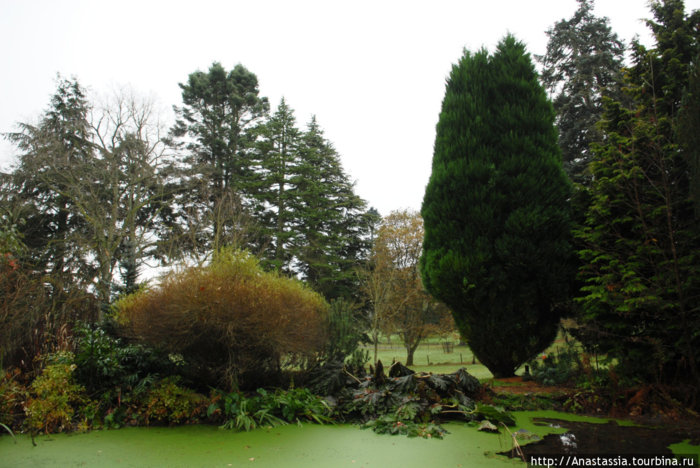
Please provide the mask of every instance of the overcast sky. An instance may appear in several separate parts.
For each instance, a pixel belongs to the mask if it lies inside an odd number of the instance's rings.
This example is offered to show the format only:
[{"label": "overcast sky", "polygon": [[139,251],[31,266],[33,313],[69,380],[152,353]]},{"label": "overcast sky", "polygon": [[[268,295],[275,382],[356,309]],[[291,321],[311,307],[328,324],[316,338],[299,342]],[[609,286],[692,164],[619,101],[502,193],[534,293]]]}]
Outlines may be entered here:
[{"label": "overcast sky", "polygon": [[[55,87],[56,74],[76,78],[93,93],[105,93],[120,86],[129,86],[142,95],[152,95],[162,107],[164,119],[172,119],[170,108],[181,103],[179,84],[194,70],[206,71],[215,60],[229,70],[239,62],[259,77],[261,95],[269,97],[273,110],[283,95],[293,110],[302,129],[313,113],[341,156],[346,171],[356,183],[357,193],[385,215],[398,208],[419,208],[430,172],[435,128],[450,66],[460,58],[463,48],[476,50],[483,46],[491,49],[508,31],[527,44],[530,54],[543,54],[547,41],[545,31],[561,18],[569,18],[577,8],[577,0],[343,1],[260,1],[130,1],[0,0],[0,133],[14,131],[16,122],[34,122],[46,107]],[[636,33],[648,44],[648,32],[640,19],[651,17],[646,0],[597,0],[595,14],[609,17],[612,28],[627,44]],[[4,141],[0,143],[0,168],[7,169],[14,159],[15,149]],[[686,12],[700,7],[700,0],[686,0]]]}]

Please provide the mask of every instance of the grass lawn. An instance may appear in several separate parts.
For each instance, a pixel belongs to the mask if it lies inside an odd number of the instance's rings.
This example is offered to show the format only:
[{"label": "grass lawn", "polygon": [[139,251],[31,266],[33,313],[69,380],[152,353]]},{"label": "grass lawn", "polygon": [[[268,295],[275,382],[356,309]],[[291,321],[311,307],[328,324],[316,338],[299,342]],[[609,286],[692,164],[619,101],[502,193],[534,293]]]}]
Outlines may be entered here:
[{"label": "grass lawn", "polygon": [[[414,365],[409,367],[417,372],[451,373],[463,367],[472,375],[481,380],[488,380],[493,378],[491,372],[483,365],[478,362],[473,363],[473,354],[467,345],[459,345],[459,336],[455,334],[446,340],[434,337],[424,340],[419,346],[414,355]],[[406,362],[406,350],[397,334],[388,338],[386,337],[381,338],[378,348],[378,359],[387,367],[394,361]],[[559,336],[551,346],[546,350],[544,354],[553,354],[563,346],[563,337]],[[444,340],[452,344],[452,350],[447,353],[443,347]],[[370,354],[370,361],[373,356],[373,346],[368,344],[365,348]],[[520,375],[524,371],[524,367],[515,372]]]},{"label": "grass lawn", "polygon": [[[414,355],[414,365],[410,367],[417,372],[450,373],[464,367],[473,375],[480,379],[492,378],[492,374],[480,363],[472,364],[473,354],[467,345],[459,346],[456,337],[449,340],[453,347],[451,352],[445,352],[442,345],[442,340],[438,338],[429,338],[420,344]],[[406,362],[406,351],[398,336],[393,335],[389,341],[385,338],[380,341],[378,349],[378,358],[387,367],[394,361]],[[366,348],[370,353],[370,360],[373,354],[373,347],[369,344]]]}]

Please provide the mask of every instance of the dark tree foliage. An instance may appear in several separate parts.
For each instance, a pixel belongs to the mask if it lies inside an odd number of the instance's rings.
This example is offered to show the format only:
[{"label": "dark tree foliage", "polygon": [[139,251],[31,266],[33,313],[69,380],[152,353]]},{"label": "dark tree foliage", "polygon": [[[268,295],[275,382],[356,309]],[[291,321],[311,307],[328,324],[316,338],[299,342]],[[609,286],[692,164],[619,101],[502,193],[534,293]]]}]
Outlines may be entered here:
[{"label": "dark tree foliage", "polygon": [[371,246],[369,237],[371,228],[378,217],[371,209],[367,210],[366,201],[355,193],[354,185],[343,168],[338,153],[324,136],[316,118],[312,117],[303,135],[299,150],[299,162],[293,179],[298,195],[295,199],[293,207],[296,214],[295,243],[296,266],[306,281],[328,299],[342,298],[351,299],[358,289],[355,269],[368,258]]},{"label": "dark tree foliage", "polygon": [[10,200],[20,211],[19,215],[24,221],[21,227],[23,240],[33,252],[35,265],[51,275],[53,287],[59,290],[68,288],[68,283],[77,280],[76,276],[88,280],[91,274],[76,240],[76,234],[84,230],[84,221],[70,198],[65,193],[68,187],[57,181],[59,174],[75,164],[79,164],[90,158],[93,150],[90,140],[90,127],[88,119],[89,106],[84,90],[76,80],[59,78],[56,91],[51,98],[50,105],[37,125],[20,123],[20,132],[5,135],[21,152],[18,167],[13,171]]},{"label": "dark tree foliage", "polygon": [[247,131],[264,115],[268,107],[267,99],[259,97],[257,76],[238,63],[233,70],[227,72],[220,63],[214,62],[207,72],[197,71],[189,75],[187,83],[181,83],[183,107],[174,107],[179,118],[172,131],[174,137],[182,138],[187,137],[186,146],[191,153],[188,163],[203,176],[207,177],[217,192],[242,183],[240,179],[248,166],[245,154],[250,147],[250,135]]},{"label": "dark tree foliage", "polygon": [[299,163],[299,148],[301,144],[301,133],[297,127],[294,113],[283,97],[277,109],[260,128],[261,140],[259,144],[260,151],[259,160],[259,177],[256,192],[256,197],[259,203],[256,216],[265,229],[265,238],[269,239],[263,256],[268,260],[269,266],[281,271],[290,272],[293,253],[290,248],[294,240],[295,233],[292,227],[295,223],[294,198],[299,195],[296,189],[295,178]]},{"label": "dark tree foliage", "polygon": [[424,251],[421,260],[421,272],[426,289],[451,309],[460,332],[480,360],[497,376],[511,376],[518,367],[549,345],[555,337],[560,315],[556,302],[566,297],[568,276],[567,262],[570,258],[568,197],[571,185],[562,169],[552,109],[523,44],[509,36],[500,42],[493,56],[484,50],[474,53],[466,52],[450,74],[438,124],[431,175],[422,206],[425,229]]},{"label": "dark tree foliage", "polygon": [[683,149],[689,160],[690,180],[690,196],[693,201],[694,207],[695,217],[700,219],[700,132],[697,131],[700,129],[700,56],[691,66],[687,91],[685,95],[679,117],[679,139]]},{"label": "dark tree foliage", "polygon": [[105,312],[115,290],[115,273],[119,265],[125,268],[127,286],[134,288],[139,266],[144,258],[151,255],[156,214],[162,207],[164,198],[158,164],[161,154],[160,139],[151,132],[149,119],[152,109],[149,104],[124,95],[100,110],[93,109],[76,80],[60,80],[50,106],[38,125],[20,124],[22,131],[9,136],[21,151],[19,165],[12,177],[15,194],[8,197],[25,221],[24,239],[35,255],[36,265],[47,273],[52,297],[57,299],[60,291],[75,288],[96,293]]},{"label": "dark tree foliage", "polygon": [[698,119],[697,61],[700,50],[700,11],[685,16],[683,0],[668,0],[650,4],[655,20],[647,22],[657,42],[650,50],[634,43],[632,64],[626,76],[625,89],[629,106],[613,100],[607,101],[603,129],[606,135],[605,143],[595,148],[596,157],[591,166],[593,181],[591,188],[592,200],[580,237],[587,247],[579,253],[586,263],[580,274],[586,283],[581,301],[586,342],[617,360],[620,369],[628,375],[644,381],[690,384],[696,399],[700,381],[698,366],[700,343],[700,220],[693,206],[693,187],[697,187],[697,128],[691,125]]},{"label": "dark tree foliage", "polygon": [[255,129],[267,112],[269,107],[267,99],[259,96],[257,76],[239,64],[227,72],[220,63],[214,62],[207,72],[197,71],[189,75],[187,82],[181,83],[183,106],[174,108],[179,119],[171,130],[170,142],[189,151],[183,158],[185,169],[179,180],[180,194],[178,202],[184,231],[190,231],[189,243],[183,243],[184,247],[194,251],[216,249],[227,243],[234,237],[240,220],[239,213],[225,214],[231,205],[245,205],[251,201],[250,193],[254,189],[255,179],[253,158],[256,135]]},{"label": "dark tree foliage", "polygon": [[587,184],[591,176],[586,174],[586,168],[591,159],[590,143],[602,141],[602,133],[597,127],[597,122],[601,119],[603,111],[602,98],[606,95],[618,98],[620,94],[620,82],[624,48],[623,44],[611,30],[608,19],[595,17],[592,12],[595,0],[577,0],[580,6],[571,18],[558,21],[547,33],[549,39],[546,54],[538,59],[543,64],[542,83],[551,94],[555,111],[564,168],[573,181]]},{"label": "dark tree foliage", "polygon": [[352,288],[356,277],[354,270],[366,257],[369,247],[367,239],[369,224],[365,201],[354,193],[354,186],[343,169],[339,156],[313,117],[304,132],[297,128],[293,109],[282,99],[276,111],[260,127],[255,171],[257,176],[255,193],[256,207],[252,212],[263,229],[263,265],[292,275],[297,273],[315,289],[329,299],[352,296]]}]

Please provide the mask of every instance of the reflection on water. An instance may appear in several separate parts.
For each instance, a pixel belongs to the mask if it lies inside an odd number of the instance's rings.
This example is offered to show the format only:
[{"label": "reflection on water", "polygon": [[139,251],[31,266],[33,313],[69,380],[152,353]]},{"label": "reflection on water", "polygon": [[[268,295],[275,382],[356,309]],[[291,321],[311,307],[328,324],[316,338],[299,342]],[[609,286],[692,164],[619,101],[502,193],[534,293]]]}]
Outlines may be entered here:
[{"label": "reflection on water", "polygon": [[576,438],[575,434],[571,433],[568,433],[560,435],[560,440],[563,447],[566,453],[575,453],[577,448]]}]

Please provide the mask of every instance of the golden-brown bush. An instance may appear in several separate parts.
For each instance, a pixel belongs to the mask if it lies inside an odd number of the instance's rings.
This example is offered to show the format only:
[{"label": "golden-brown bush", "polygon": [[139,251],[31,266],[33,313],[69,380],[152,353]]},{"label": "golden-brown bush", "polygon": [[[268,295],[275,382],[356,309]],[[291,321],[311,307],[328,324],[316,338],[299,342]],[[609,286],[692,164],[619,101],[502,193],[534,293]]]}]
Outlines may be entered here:
[{"label": "golden-brown bush", "polygon": [[256,259],[248,253],[225,249],[218,253],[210,265],[203,267],[192,267],[168,276],[157,287],[128,296],[115,304],[116,319],[132,336],[151,345],[182,355],[188,363],[196,368],[195,374],[202,384],[236,387],[240,385],[253,386],[257,383],[249,381],[257,376],[280,371],[283,359],[308,357],[323,348],[325,337],[324,321],[328,306],[323,298],[298,281],[261,270]]}]

